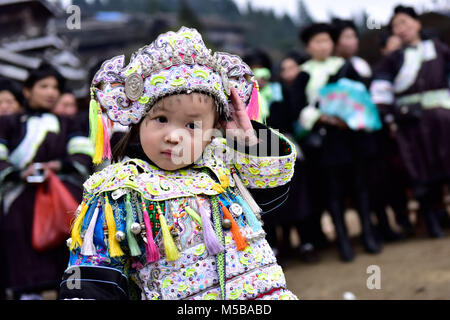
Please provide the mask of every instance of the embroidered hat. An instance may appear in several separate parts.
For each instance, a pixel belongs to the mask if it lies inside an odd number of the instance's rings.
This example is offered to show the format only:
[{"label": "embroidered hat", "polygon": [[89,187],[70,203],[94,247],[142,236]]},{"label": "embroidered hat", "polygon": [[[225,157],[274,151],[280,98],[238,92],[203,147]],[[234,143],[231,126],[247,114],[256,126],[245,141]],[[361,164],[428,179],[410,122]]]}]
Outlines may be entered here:
[{"label": "embroidered hat", "polygon": [[[196,29],[182,27],[178,32],[171,31],[160,35],[154,42],[141,48],[131,56],[130,62],[125,66],[125,55],[114,57],[104,62],[92,80],[90,112],[91,139],[96,143],[96,156],[93,163],[99,163],[104,158],[110,158],[110,150],[106,144],[109,139],[101,134],[107,134],[105,121],[101,115],[103,110],[110,120],[125,126],[138,123],[158,100],[169,95],[196,92],[204,93],[213,97],[220,117],[228,119],[231,114],[229,103],[230,88],[233,86],[244,103],[250,105],[251,118],[255,116],[255,104],[257,107],[257,86],[250,68],[239,56],[223,52],[211,53],[211,50],[206,48],[201,36]],[[253,94],[255,94],[254,103],[248,103]]]},{"label": "embroidered hat", "polygon": [[[253,85],[251,69],[238,56],[216,51],[212,56],[211,51],[207,49],[200,34],[194,29],[183,27],[177,32],[169,32],[162,34],[151,44],[143,47],[133,54],[128,65],[124,66],[125,60],[124,55],[118,56],[104,62],[92,81],[96,98],[111,120],[126,125],[139,122],[142,117],[159,99],[172,94],[199,92],[209,94],[215,98],[220,115],[227,117],[231,114],[228,105],[228,97],[230,93],[230,86],[234,86],[244,102],[248,102],[250,97]],[[102,88],[96,88],[99,84],[103,84]]]}]

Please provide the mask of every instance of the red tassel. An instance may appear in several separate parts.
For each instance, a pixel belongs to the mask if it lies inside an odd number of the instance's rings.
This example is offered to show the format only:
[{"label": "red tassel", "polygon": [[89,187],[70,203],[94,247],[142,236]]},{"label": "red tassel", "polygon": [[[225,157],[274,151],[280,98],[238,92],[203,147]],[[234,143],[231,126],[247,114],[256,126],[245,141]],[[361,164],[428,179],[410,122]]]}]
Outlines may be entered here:
[{"label": "red tassel", "polygon": [[230,229],[234,240],[236,244],[237,248],[238,251],[242,251],[247,247],[247,243],[246,238],[242,235],[238,226],[233,217],[229,211],[223,204],[221,201],[220,203],[222,210],[224,219],[229,219],[231,222],[231,229]]},{"label": "red tassel", "polygon": [[160,260],[160,253],[158,248],[154,242],[153,235],[153,233],[148,213],[145,207],[145,204],[142,204],[143,208],[143,216],[146,230],[146,234],[147,242],[145,245],[146,260],[148,264],[149,263]]},{"label": "red tassel", "polygon": [[251,97],[247,109],[247,113],[251,121],[252,120],[258,120],[259,118],[259,111],[260,111],[258,94],[259,89],[259,85],[258,85],[257,81],[254,81]]},{"label": "red tassel", "polygon": [[112,154],[111,150],[109,133],[107,125],[105,120],[102,116],[103,132],[104,136],[103,152],[103,159],[112,159]]}]

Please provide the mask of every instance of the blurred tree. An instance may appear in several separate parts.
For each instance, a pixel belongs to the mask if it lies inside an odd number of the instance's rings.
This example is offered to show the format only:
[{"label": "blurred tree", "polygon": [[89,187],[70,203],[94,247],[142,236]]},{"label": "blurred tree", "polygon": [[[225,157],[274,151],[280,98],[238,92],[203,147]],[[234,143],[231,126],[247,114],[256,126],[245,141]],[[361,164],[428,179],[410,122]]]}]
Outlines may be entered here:
[{"label": "blurred tree", "polygon": [[178,21],[179,27],[183,26],[196,28],[201,34],[203,31],[203,27],[200,21],[197,16],[196,12],[193,10],[191,8],[186,0],[180,0],[180,7],[178,13]]},{"label": "blurred tree", "polygon": [[304,27],[309,25],[313,23],[315,21],[314,20],[311,16],[304,1],[305,0],[300,0],[298,1],[299,21],[300,27]]}]

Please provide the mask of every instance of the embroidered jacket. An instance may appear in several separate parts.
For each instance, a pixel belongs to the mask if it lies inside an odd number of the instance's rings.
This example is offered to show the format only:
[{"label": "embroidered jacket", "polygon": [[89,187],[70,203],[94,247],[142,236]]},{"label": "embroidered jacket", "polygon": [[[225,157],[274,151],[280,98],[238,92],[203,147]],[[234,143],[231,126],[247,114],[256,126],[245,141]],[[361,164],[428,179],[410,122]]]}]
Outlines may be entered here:
[{"label": "embroidered jacket", "polygon": [[[241,152],[229,146],[224,138],[215,138],[205,149],[201,158],[189,167],[175,171],[165,171],[142,160],[132,159],[111,165],[90,177],[84,184],[85,190],[84,199],[79,209],[79,214],[73,226],[69,267],[65,272],[60,294],[61,298],[125,299],[129,298],[146,299],[296,299],[295,295],[286,289],[285,278],[265,237],[259,214],[266,212],[286,199],[289,181],[293,174],[296,151],[294,145],[282,135],[270,129],[270,135],[266,140],[260,136],[257,153],[248,150]],[[268,141],[273,143],[267,156],[260,151]],[[252,191],[255,198],[261,205],[262,213],[247,189]],[[78,279],[81,286],[73,286]]]}]

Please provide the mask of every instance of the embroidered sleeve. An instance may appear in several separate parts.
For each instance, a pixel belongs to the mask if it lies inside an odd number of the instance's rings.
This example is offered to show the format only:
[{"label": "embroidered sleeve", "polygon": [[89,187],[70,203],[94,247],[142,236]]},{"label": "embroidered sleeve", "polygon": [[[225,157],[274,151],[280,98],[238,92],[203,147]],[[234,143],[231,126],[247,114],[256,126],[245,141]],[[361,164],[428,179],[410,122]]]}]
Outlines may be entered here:
[{"label": "embroidered sleeve", "polygon": [[256,122],[252,122],[260,142],[255,146],[243,149],[238,146],[234,153],[234,166],[238,172],[245,186],[249,188],[272,188],[283,185],[289,182],[292,177],[294,170],[294,164],[297,154],[295,147],[284,135],[261,124]]}]

